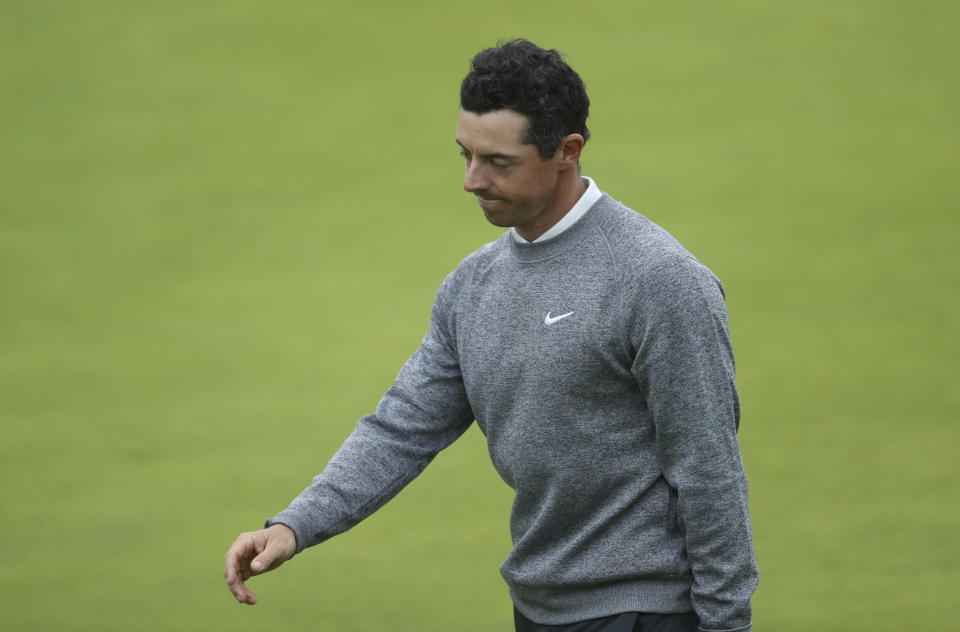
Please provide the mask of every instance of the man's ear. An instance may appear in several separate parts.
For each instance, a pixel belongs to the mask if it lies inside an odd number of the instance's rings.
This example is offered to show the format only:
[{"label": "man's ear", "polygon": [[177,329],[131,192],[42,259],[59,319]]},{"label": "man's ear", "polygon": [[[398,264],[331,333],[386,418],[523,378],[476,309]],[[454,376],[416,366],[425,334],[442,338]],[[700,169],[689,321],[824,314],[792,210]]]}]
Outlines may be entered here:
[{"label": "man's ear", "polygon": [[557,151],[561,166],[563,169],[572,168],[577,169],[579,158],[585,143],[583,136],[576,133],[566,135]]}]

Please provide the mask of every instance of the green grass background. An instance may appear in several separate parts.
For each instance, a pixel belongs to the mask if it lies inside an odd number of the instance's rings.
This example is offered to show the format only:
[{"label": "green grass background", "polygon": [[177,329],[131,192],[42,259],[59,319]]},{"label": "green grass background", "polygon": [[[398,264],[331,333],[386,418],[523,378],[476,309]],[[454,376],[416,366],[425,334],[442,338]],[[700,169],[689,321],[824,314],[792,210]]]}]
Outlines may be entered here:
[{"label": "green grass background", "polygon": [[372,409],[424,332],[434,290],[464,255],[498,235],[461,187],[462,167],[454,142],[458,86],[472,54],[504,37],[523,36],[562,50],[587,83],[593,104],[584,171],[611,193],[668,229],[720,275],[727,287],[743,406],[741,441],[748,472],[761,583],[753,603],[757,630],[866,630],[949,629],[960,618],[960,503],[958,466],[960,271],[957,264],[960,136],[960,4],[933,0],[528,3],[262,2],[0,0],[0,606],[4,630],[507,630],[511,603],[496,568],[507,552],[510,494],[488,463],[482,437],[475,427],[386,508],[352,531],[251,582],[262,603],[253,609],[235,604],[222,582],[222,555],[239,530],[256,528],[308,484],[361,416]]}]

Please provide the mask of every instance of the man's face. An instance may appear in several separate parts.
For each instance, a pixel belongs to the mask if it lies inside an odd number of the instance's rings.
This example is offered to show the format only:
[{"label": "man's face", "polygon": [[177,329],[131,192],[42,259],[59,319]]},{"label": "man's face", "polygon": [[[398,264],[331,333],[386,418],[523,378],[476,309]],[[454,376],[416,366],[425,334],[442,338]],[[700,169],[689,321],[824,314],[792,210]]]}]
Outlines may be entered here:
[{"label": "man's face", "polygon": [[456,141],[466,162],[465,190],[476,195],[486,218],[494,225],[505,227],[515,226],[525,236],[544,232],[538,228],[552,225],[567,208],[554,209],[560,169],[558,155],[548,159],[542,159],[534,145],[522,143],[528,122],[526,116],[508,109],[479,114],[460,109]]}]

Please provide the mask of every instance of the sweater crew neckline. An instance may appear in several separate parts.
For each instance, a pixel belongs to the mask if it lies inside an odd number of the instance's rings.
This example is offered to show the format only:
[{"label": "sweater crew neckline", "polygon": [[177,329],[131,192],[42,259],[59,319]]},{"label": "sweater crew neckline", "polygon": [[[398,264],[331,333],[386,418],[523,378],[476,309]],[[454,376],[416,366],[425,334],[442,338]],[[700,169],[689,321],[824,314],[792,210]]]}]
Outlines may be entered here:
[{"label": "sweater crew neckline", "polygon": [[520,262],[531,263],[542,261],[561,254],[576,244],[597,221],[597,208],[613,200],[604,192],[599,199],[572,225],[558,235],[547,240],[523,243],[518,242],[509,232],[505,233],[504,240],[513,257]]}]

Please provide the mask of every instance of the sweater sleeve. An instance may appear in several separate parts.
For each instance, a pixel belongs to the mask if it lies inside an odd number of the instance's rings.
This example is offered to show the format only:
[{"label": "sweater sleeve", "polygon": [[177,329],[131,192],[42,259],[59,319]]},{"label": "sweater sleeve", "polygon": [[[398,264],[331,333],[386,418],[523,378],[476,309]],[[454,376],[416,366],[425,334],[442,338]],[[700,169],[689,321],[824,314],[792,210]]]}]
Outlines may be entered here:
[{"label": "sweater sleeve", "polygon": [[433,307],[429,329],[419,347],[405,364],[391,387],[381,399],[374,413],[361,418],[351,434],[311,485],[295,498],[288,508],[266,522],[267,526],[279,523],[289,527],[296,533],[297,553],[347,530],[385,504],[425,468],[438,452],[460,437],[473,421],[473,415],[468,403],[450,330],[455,272],[446,278],[439,290]]},{"label": "sweater sleeve", "polygon": [[691,256],[668,256],[643,275],[639,291],[640,300],[633,307],[630,342],[637,355],[631,371],[644,392],[655,428],[658,458],[666,482],[678,491],[677,517],[684,536],[693,575],[691,597],[702,631],[743,631],[751,629],[750,597],[756,588],[758,573],[753,549],[745,473],[736,435],[739,424],[739,405],[734,376],[734,363],[722,286],[713,274]]}]

